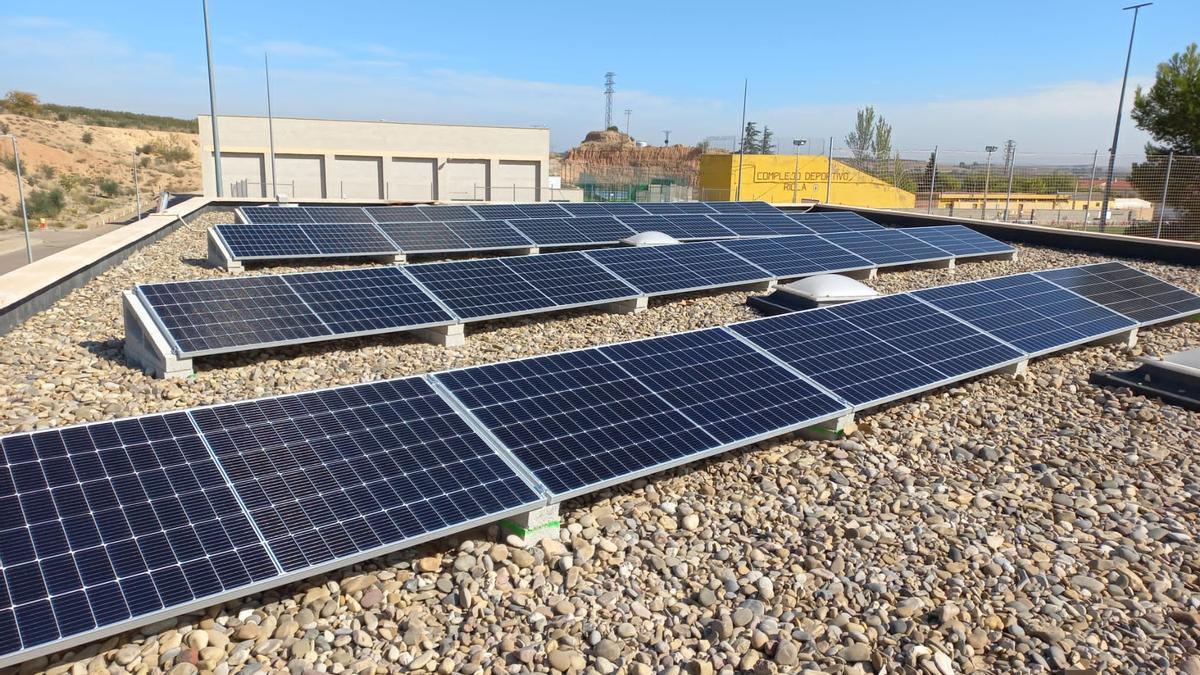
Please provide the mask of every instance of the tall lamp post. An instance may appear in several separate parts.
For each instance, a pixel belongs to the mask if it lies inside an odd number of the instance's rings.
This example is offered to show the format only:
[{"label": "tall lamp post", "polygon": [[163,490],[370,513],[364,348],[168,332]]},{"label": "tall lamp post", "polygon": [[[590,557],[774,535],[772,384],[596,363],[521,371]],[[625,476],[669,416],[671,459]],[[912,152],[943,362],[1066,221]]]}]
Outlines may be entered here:
[{"label": "tall lamp post", "polygon": [[802,146],[806,145],[807,139],[795,138],[792,142],[795,149],[795,166],[793,180],[793,196],[792,203],[797,203],[797,199],[799,178],[799,162],[800,150]]},{"label": "tall lamp post", "polygon": [[23,221],[27,256],[27,262],[32,264],[33,258],[27,211],[23,188],[22,179],[21,166],[17,143],[17,137],[13,134],[2,134],[0,138],[8,137],[11,141],[18,189],[18,193],[21,209]]},{"label": "tall lamp post", "polygon": [[985,147],[987,154],[987,160],[985,178],[985,182],[981,214],[981,220],[986,220],[986,209],[987,207],[990,178],[990,163],[992,154],[998,149],[998,146],[993,145],[989,145]]},{"label": "tall lamp post", "polygon": [[1111,190],[1123,108],[1123,102],[1125,94],[1137,19],[1140,8],[1152,5],[1152,1],[1131,6],[1124,7],[1122,11],[1133,9],[1134,13],[1119,99],[1112,146],[1110,148],[1110,154],[1100,215],[1099,229],[1103,232],[1106,227],[1109,201],[1111,196]]},{"label": "tall lamp post", "polygon": [[212,50],[208,14],[208,0],[202,0],[203,18],[205,37],[209,85],[211,125],[213,138],[214,162],[214,174],[216,186],[216,197],[222,197],[223,195],[220,143],[218,129],[219,127],[215,99],[215,78],[213,65]]}]

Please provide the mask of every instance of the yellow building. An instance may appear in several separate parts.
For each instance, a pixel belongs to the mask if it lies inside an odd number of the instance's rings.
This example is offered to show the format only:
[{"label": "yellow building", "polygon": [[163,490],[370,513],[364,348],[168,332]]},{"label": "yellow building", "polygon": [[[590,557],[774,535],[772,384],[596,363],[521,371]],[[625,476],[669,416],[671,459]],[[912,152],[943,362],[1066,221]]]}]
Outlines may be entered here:
[{"label": "yellow building", "polygon": [[[744,201],[758,200],[776,203],[815,201],[854,206],[882,208],[914,208],[916,199],[914,194],[891,185],[871,175],[834,160],[832,180],[828,180],[829,159],[823,155],[745,155],[742,161],[740,198]],[[701,157],[699,170],[700,200],[736,200],[739,156],[735,154],[706,154]]]},{"label": "yellow building", "polygon": [[[1099,213],[1103,201],[1097,193],[1092,200],[1072,194],[1013,193],[1010,198],[1002,191],[987,193],[987,213],[1004,209],[1007,200],[1009,212],[1013,218],[1020,219],[1031,213],[1051,211],[1073,211]],[[984,194],[980,192],[943,192],[935,195],[937,208],[963,211],[980,210],[984,205]],[[1148,220],[1154,217],[1154,208],[1150,202],[1137,198],[1113,198],[1109,204],[1109,209],[1136,220]]]}]

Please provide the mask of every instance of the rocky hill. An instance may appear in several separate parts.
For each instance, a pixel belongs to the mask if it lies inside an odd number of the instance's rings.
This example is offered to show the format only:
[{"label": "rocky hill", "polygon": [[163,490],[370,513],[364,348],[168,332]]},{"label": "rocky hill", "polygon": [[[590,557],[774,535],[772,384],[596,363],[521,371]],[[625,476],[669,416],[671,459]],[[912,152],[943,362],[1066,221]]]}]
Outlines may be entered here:
[{"label": "rocky hill", "polygon": [[[177,192],[197,191],[201,188],[198,134],[154,129],[106,126],[84,123],[89,120],[112,124],[111,118],[95,118],[62,112],[41,111],[33,115],[0,113],[0,133],[12,133],[18,137],[24,188],[32,224],[46,218],[48,226],[82,228],[131,215],[134,202],[133,162],[138,162],[143,209],[147,207],[161,190]],[[6,138],[0,141],[0,229],[20,226],[20,212],[11,146]],[[134,126],[138,116],[125,113],[113,113],[127,116],[120,123]]]},{"label": "rocky hill", "polygon": [[588,179],[604,183],[621,184],[647,182],[653,178],[673,178],[678,184],[692,186],[696,184],[700,157],[704,152],[702,148],[684,145],[639,147],[628,135],[614,131],[593,131],[588,134],[580,145],[564,153],[550,169],[562,176],[565,183],[575,184]]}]

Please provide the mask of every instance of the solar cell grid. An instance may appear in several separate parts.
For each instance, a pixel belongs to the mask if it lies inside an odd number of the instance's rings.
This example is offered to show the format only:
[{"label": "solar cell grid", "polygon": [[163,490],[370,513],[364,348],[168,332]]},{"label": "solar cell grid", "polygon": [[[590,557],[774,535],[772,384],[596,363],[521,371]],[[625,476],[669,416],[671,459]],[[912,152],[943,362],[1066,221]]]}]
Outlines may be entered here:
[{"label": "solar cell grid", "polygon": [[617,216],[618,220],[636,232],[659,231],[680,241],[700,239],[729,238],[737,235],[707,216],[699,214],[676,214],[672,215],[649,215]]},{"label": "solar cell grid", "polygon": [[740,236],[749,237],[772,236],[777,234],[775,229],[757,221],[750,213],[722,213],[710,216],[711,220]]},{"label": "solar cell grid", "polygon": [[906,228],[903,232],[924,242],[960,257],[1013,252],[1013,248],[997,240],[960,225]]},{"label": "solar cell grid", "polygon": [[610,215],[601,203],[593,202],[569,202],[561,205],[563,209],[573,216],[601,216]]},{"label": "solar cell grid", "polygon": [[461,239],[471,248],[492,249],[530,247],[530,242],[503,220],[490,220],[488,221],[455,221],[445,223],[452,233]]},{"label": "solar cell grid", "polygon": [[612,216],[582,216],[571,219],[571,225],[590,241],[597,243],[615,243],[634,234],[631,229]]},{"label": "solar cell grid", "polygon": [[635,247],[630,248],[589,251],[585,254],[600,263],[647,295],[683,290],[701,288],[707,284],[705,277],[669,257],[661,249],[667,247]]},{"label": "solar cell grid", "polygon": [[309,206],[302,208],[312,221],[316,223],[368,223],[372,222],[362,207],[350,206]]},{"label": "solar cell grid", "polygon": [[554,306],[555,302],[511,269],[500,259],[480,259],[447,263],[430,263],[408,266],[407,271],[434,294],[460,318],[475,320],[491,317],[529,312]]},{"label": "solar cell grid", "polygon": [[475,220],[480,220],[480,217],[473,211],[471,207],[464,205],[439,205],[437,206],[419,206],[418,209],[422,210],[430,220],[447,222],[452,221]]},{"label": "solar cell grid", "polygon": [[735,253],[779,278],[785,278],[820,273],[829,273],[860,269],[868,269],[874,266],[870,262],[817,236],[803,235],[799,236],[750,239],[722,242],[721,246]]},{"label": "solar cell grid", "polygon": [[532,505],[539,497],[419,376],[193,411],[192,415],[283,570],[294,571],[424,536],[488,516]]},{"label": "solar cell grid", "polygon": [[276,206],[250,206],[239,209],[248,223],[306,223],[313,222],[302,207],[294,206],[290,207]]},{"label": "solar cell grid", "polygon": [[1040,354],[1131,328],[1135,322],[1029,273],[916,291],[913,295],[934,305],[1032,355]]},{"label": "solar cell grid", "polygon": [[735,324],[730,330],[742,335],[856,406],[872,405],[923,390],[972,373],[1003,365],[1021,358],[1021,353],[933,308],[902,294]]},{"label": "solar cell grid", "polygon": [[381,223],[377,226],[404,252],[428,252],[455,251],[469,249],[469,245],[453,232],[446,222],[405,222],[403,223]]},{"label": "solar cell grid", "polygon": [[305,232],[302,225],[283,223],[253,223],[249,224],[215,224],[214,229],[225,243],[230,255],[237,259],[282,257],[289,256],[311,256],[319,254],[319,250]]},{"label": "solar cell grid", "polygon": [[557,304],[565,306],[637,297],[637,291],[581,253],[571,252],[507,258],[503,260],[504,265],[527,281]]},{"label": "solar cell grid", "polygon": [[405,206],[370,206],[363,209],[376,223],[384,223],[429,222],[431,218],[426,214],[427,209]]},{"label": "solar cell grid", "polygon": [[820,234],[824,238],[878,265],[886,265],[921,262],[946,259],[954,256],[897,230],[884,229],[876,231],[834,232]]},{"label": "solar cell grid", "polygon": [[364,269],[289,275],[284,277],[287,283],[332,332],[340,335],[453,323],[455,319],[449,314],[430,296],[411,281],[402,269],[395,267],[380,267]]},{"label": "solar cell grid", "polygon": [[[636,203],[628,202],[599,202],[599,204],[607,214],[619,216],[628,215],[645,215],[648,213]],[[588,216],[594,214],[584,214]]]},{"label": "solar cell grid", "polygon": [[740,213],[757,212],[761,213],[778,212],[778,209],[762,201],[716,201],[712,202],[706,202],[710,208],[720,213]]},{"label": "solar cell grid", "polygon": [[488,220],[517,219],[526,217],[516,205],[506,204],[478,204],[470,207],[481,219]]},{"label": "solar cell grid", "polygon": [[515,229],[535,244],[539,246],[557,246],[588,243],[592,241],[575,227],[574,218],[541,218],[533,219],[510,220],[509,224]]},{"label": "solar cell grid", "polygon": [[331,335],[330,331],[291,288],[278,275],[249,278],[195,281],[140,285],[137,290],[162,323],[164,330],[177,346],[180,356],[210,353],[231,348],[246,348],[253,345],[297,340]]},{"label": "solar cell grid", "polygon": [[3,437],[0,442],[6,464],[0,470],[0,589],[0,649],[7,654],[152,614],[156,611],[211,596],[275,576],[277,569],[185,413],[172,413]]},{"label": "solar cell grid", "polygon": [[304,232],[322,255],[378,254],[390,254],[396,252],[397,246],[380,232],[377,226],[372,224],[340,222],[342,223],[321,223],[302,225]]},{"label": "solar cell grid", "polygon": [[1114,311],[1129,317],[1145,325],[1200,313],[1200,296],[1188,290],[1174,286],[1126,265],[1113,262],[1036,273],[1041,277],[1090,299]]},{"label": "solar cell grid", "polygon": [[569,217],[572,215],[556,203],[532,203],[530,204],[518,204],[517,207],[521,213],[523,218],[550,218]]}]

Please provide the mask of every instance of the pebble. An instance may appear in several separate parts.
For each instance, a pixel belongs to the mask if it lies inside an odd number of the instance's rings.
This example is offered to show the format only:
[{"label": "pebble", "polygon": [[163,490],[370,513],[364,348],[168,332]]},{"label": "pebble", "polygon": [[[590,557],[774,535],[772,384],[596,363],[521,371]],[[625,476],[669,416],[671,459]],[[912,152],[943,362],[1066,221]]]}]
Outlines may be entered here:
[{"label": "pebble", "polygon": [[[1194,634],[1200,603],[1194,596],[1199,493],[1197,414],[1087,381],[1098,370],[1129,369],[1138,354],[1171,352],[1200,342],[1200,322],[1143,329],[1133,351],[1094,345],[1032,361],[1025,381],[992,374],[858,414],[859,429],[834,442],[788,436],[563,503],[560,534],[529,550],[520,539],[482,528],[121,635],[38,663],[38,669],[60,673],[117,670],[251,675],[256,672],[345,675],[379,670],[482,673],[546,671],[615,673],[842,672],[860,675],[880,669],[933,673],[1037,671],[1084,665],[1106,671],[1200,673]],[[0,337],[0,433],[140,414],[408,375],[713,326],[753,318],[744,290],[668,298],[633,316],[584,311],[490,321],[451,351],[398,336],[329,342],[210,359],[188,380],[155,381],[123,363],[120,293],[136,283],[225,275],[188,261],[205,258],[204,228],[220,216],[206,216],[145,248]],[[883,271],[871,284],[883,293],[1100,260],[1086,255],[1021,246],[1018,261],[964,262],[954,270]],[[1135,262],[1149,273],[1196,288],[1196,268]],[[252,268],[246,274],[317,270],[317,266]]]}]

